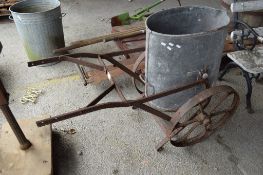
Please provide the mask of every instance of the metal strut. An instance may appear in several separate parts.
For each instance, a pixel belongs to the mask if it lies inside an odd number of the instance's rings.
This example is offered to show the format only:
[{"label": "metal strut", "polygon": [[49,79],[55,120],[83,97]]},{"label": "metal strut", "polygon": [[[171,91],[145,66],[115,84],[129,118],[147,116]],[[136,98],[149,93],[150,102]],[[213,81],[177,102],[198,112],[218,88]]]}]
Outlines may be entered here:
[{"label": "metal strut", "polygon": [[[169,90],[146,97],[137,99],[135,100],[129,100],[118,102],[111,102],[103,103],[95,105],[90,105],[90,104],[86,107],[84,107],[74,111],[49,118],[41,120],[36,122],[39,127],[54,123],[68,119],[85,114],[99,110],[110,108],[125,107],[129,107],[133,106],[144,110],[158,116],[159,117],[163,119],[168,121],[171,120],[171,117],[162,112],[161,112],[146,105],[142,103],[144,103],[163,97],[176,93],[180,92],[184,90],[189,89],[201,84],[205,85],[206,84],[206,80],[202,79],[189,84],[176,87]],[[117,87],[116,86],[115,84],[109,88],[92,101],[92,104],[96,104],[112,90]]]}]

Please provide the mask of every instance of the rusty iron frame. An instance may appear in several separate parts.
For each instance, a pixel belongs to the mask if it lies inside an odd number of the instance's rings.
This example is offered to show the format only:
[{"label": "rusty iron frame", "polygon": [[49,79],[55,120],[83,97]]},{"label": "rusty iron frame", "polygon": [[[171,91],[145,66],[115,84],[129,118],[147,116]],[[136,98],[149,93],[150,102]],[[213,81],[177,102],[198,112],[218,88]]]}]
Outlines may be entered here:
[{"label": "rusty iron frame", "polygon": [[[144,104],[150,101],[170,95],[184,90],[189,89],[201,84],[205,85],[206,84],[206,80],[200,79],[202,80],[197,80],[196,82],[181,86],[176,87],[169,90],[146,97],[142,97],[135,100],[126,100],[126,99],[120,90],[120,88],[114,83],[97,97],[88,104],[87,106],[71,112],[45,119],[36,122],[39,127],[46,125],[61,121],[78,116],[99,110],[104,109],[110,108],[125,107],[133,107],[142,109],[159,117],[163,119],[163,120],[170,121],[172,117],[160,111],[149,106]],[[117,92],[122,101],[118,102],[109,102],[98,104],[97,103],[113,90],[114,88]]]},{"label": "rusty iron frame", "polygon": [[[54,123],[72,118],[78,116],[90,113],[96,111],[104,109],[112,108],[129,107],[140,109],[152,114],[166,136],[156,147],[158,151],[162,150],[164,144],[170,141],[173,145],[177,145],[170,139],[173,137],[180,131],[181,126],[179,122],[180,111],[187,112],[183,110],[187,108],[189,104],[186,103],[186,108],[184,105],[175,112],[175,114],[169,115],[146,104],[145,103],[170,95],[198,86],[203,86],[206,91],[210,87],[207,78],[202,78],[202,75],[194,82],[178,86],[162,92],[147,96],[148,97],[143,96],[139,98],[132,100],[126,99],[122,92],[120,88],[115,81],[107,67],[105,61],[109,62],[114,66],[119,68],[130,76],[134,79],[139,81],[145,85],[144,80],[141,79],[140,75],[135,72],[137,71],[131,70],[119,62],[112,57],[138,52],[142,52],[146,49],[143,46],[142,48],[130,49],[128,50],[112,52],[104,54],[82,53],[78,53],[62,55],[40,60],[28,62],[28,67],[34,66],[60,61],[66,61],[71,62],[76,64],[93,68],[105,72],[111,84],[107,89],[100,94],[94,99],[86,106],[76,110],[66,113],[41,120],[37,121],[36,124],[40,127]],[[113,90],[116,91],[121,101],[111,102],[99,103],[103,98]],[[93,58],[97,59],[100,64],[94,64],[79,58],[85,58],[83,57]],[[235,108],[236,106],[239,100],[237,96],[234,105]],[[199,96],[197,95],[196,99],[202,99],[204,95]],[[213,90],[206,92],[213,94]],[[231,89],[234,94],[238,94],[232,89]],[[200,103],[208,99],[204,99],[198,103]],[[220,88],[224,91],[224,87],[218,87]],[[231,114],[235,111],[234,107]],[[230,116],[228,113],[225,115]],[[140,58],[144,57],[140,55]]]},{"label": "rusty iron frame", "polygon": [[[184,85],[173,88],[169,90],[146,97],[142,97],[135,100],[127,100],[111,75],[109,70],[104,62],[106,60],[122,70],[133,78],[143,83],[144,83],[139,76],[139,75],[134,72],[122,64],[117,61],[112,57],[116,56],[123,55],[131,53],[140,52],[144,51],[145,49],[143,46],[142,48],[130,49],[129,50],[112,52],[104,54],[80,53],[69,54],[47,58],[47,59],[40,60],[28,62],[29,67],[50,63],[60,61],[66,61],[71,62],[76,64],[93,68],[102,71],[106,73],[108,78],[111,83],[111,86],[90,102],[87,106],[71,112],[49,118],[38,121],[36,122],[39,127],[57,122],[88,113],[99,110],[109,108],[124,107],[128,107],[139,108],[155,115],[165,120],[170,121],[171,117],[164,113],[147,105],[143,104],[150,101],[170,95],[202,84],[206,87],[208,87],[208,83],[205,79],[201,79],[189,84]],[[109,93],[115,89],[117,93],[121,100],[120,102],[109,102],[100,104],[96,104],[105,97]],[[79,59],[82,57],[97,58],[100,64],[100,65],[95,64]]]}]

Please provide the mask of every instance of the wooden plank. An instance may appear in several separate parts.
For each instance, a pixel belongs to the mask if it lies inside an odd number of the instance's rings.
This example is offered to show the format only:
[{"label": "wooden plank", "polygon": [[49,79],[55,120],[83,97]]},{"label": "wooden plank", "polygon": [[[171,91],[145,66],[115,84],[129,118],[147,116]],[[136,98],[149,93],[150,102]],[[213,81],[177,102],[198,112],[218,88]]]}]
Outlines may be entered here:
[{"label": "wooden plank", "polygon": [[18,120],[18,124],[19,123],[26,136],[30,141],[32,145],[28,150],[24,151],[19,149],[19,145],[17,140],[14,135],[10,127],[7,123],[3,124],[1,133],[0,142],[0,174],[3,175],[52,175],[52,140],[51,136],[52,134],[50,126],[38,128],[35,123],[40,118],[34,118],[32,119],[28,119]]},{"label": "wooden plank", "polygon": [[[106,76],[105,72],[101,71],[93,70],[88,72],[87,71],[86,76],[89,77],[88,82],[96,85],[97,84],[101,83],[103,81],[108,80],[107,76]],[[110,67],[112,68],[108,71],[110,72],[112,77],[115,78],[119,77],[125,74],[126,73],[122,71],[122,70],[117,67]],[[131,70],[132,70],[134,63],[129,63],[131,64],[123,64],[127,67]],[[139,69],[144,69],[144,63],[142,63],[141,65],[140,63]],[[128,59],[129,61],[131,60],[129,59]]]}]

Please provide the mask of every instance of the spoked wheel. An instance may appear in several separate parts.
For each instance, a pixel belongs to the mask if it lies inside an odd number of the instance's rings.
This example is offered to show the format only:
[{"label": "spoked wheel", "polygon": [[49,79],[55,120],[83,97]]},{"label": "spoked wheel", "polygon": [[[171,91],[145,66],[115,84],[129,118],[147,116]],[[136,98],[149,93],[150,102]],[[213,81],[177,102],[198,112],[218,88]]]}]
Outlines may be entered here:
[{"label": "spoked wheel", "polygon": [[[234,89],[226,85],[222,85],[206,89],[187,101],[187,102],[178,109],[175,114],[171,122],[175,124],[173,131],[177,131],[171,136],[170,142],[175,146],[180,147],[189,146],[194,144],[200,142],[210,136],[214,131],[220,127],[233,115],[237,108],[239,103],[239,97],[237,93]],[[207,105],[207,100],[209,102]]]},{"label": "spoked wheel", "polygon": [[[145,52],[143,52],[138,58],[135,63],[133,67],[132,71],[140,76],[141,80],[144,81],[144,71],[141,67],[141,66],[143,63],[145,59]],[[145,93],[143,92],[145,91],[141,89],[144,89],[141,87],[140,89],[140,86],[143,86],[144,88],[144,84],[141,82],[140,82],[134,78],[132,78],[133,83],[137,91],[141,94]]]}]

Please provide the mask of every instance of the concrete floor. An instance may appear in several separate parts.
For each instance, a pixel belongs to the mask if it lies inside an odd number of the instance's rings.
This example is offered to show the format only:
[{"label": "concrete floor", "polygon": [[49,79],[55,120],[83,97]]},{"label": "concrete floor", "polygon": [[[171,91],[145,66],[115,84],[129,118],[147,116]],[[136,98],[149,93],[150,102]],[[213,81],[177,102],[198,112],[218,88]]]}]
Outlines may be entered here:
[{"label": "concrete floor", "polygon": [[[111,174],[198,174],[202,175],[209,174],[226,174],[259,175],[263,174],[263,125],[263,108],[262,97],[263,85],[254,84],[253,105],[256,113],[252,115],[248,114],[245,109],[245,86],[242,76],[232,70],[225,78],[224,84],[229,84],[239,92],[241,97],[241,103],[237,112],[225,126],[208,139],[201,143],[190,147],[176,148],[167,143],[164,151],[160,153],[156,152],[154,147],[164,136],[150,114],[140,111],[127,108],[106,110],[100,111],[58,123],[53,125],[54,135],[53,149],[54,153],[54,171],[56,175]],[[30,118],[45,115],[52,116],[84,106],[107,86],[107,82],[97,86],[91,85],[84,87],[77,73],[75,65],[67,63],[62,63],[49,67],[38,67],[28,68],[26,62],[28,61],[14,24],[3,20],[0,25],[0,39],[3,44],[4,48],[0,58],[0,74],[6,88],[11,95],[10,100],[10,106],[17,118]],[[67,44],[73,41],[111,32],[108,18],[127,10],[131,11],[150,3],[153,0],[135,0],[131,2],[124,0],[91,0],[87,1],[75,0],[62,0],[62,11],[68,14],[63,19],[65,38]],[[24,94],[27,87],[35,87],[43,90],[44,94],[40,96],[36,104],[21,104],[19,100]],[[116,48],[112,42],[105,44],[98,44],[80,49],[77,51],[105,52]],[[219,0],[184,0],[183,5],[198,4],[220,7]],[[129,97],[136,96],[129,79],[124,77],[120,81]],[[168,1],[155,10],[177,6],[176,1]],[[76,129],[76,134],[70,135],[61,130]],[[116,94],[112,93],[105,100],[116,100]],[[5,121],[1,115],[0,124]],[[79,155],[80,151],[84,154]]]}]

